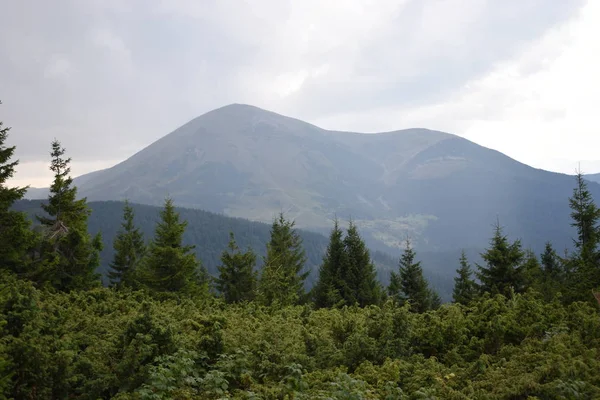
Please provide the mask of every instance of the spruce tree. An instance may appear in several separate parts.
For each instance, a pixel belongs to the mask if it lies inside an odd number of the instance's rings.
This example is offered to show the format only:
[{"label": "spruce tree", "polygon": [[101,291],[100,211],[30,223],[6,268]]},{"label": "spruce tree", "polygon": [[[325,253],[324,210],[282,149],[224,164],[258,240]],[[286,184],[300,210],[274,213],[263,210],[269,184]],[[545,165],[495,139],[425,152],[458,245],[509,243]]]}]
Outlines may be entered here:
[{"label": "spruce tree", "polygon": [[352,305],[357,304],[362,307],[372,304],[376,304],[380,301],[381,291],[379,284],[377,280],[375,266],[371,260],[369,251],[359,234],[357,226],[351,221],[343,242],[345,249],[347,261],[347,266],[342,272],[342,276],[345,281],[342,293],[342,297],[347,305]]},{"label": "spruce tree", "polygon": [[94,237],[89,236],[87,222],[91,211],[88,206],[86,198],[77,199],[77,188],[73,184],[70,174],[70,158],[64,158],[65,151],[58,140],[53,140],[52,145],[50,170],[54,173],[54,179],[50,189],[48,202],[40,205],[47,215],[37,217],[43,228],[43,237],[40,249],[41,258],[36,273],[36,280],[49,283],[58,290],[67,291],[78,289],[86,289],[100,284],[99,275],[95,271],[99,264],[99,253],[102,249],[102,241],[99,233]]},{"label": "spruce tree", "polygon": [[281,212],[273,223],[270,232],[270,240],[267,246],[267,251],[259,283],[258,295],[261,303],[267,305],[278,304],[282,306],[297,304],[305,299],[304,282],[309,273],[303,271],[306,260],[305,252],[302,246],[302,239],[294,228],[295,222],[286,220]]},{"label": "spruce tree", "polygon": [[120,287],[127,286],[134,287],[134,278],[135,270],[143,256],[145,251],[145,245],[142,233],[139,228],[135,226],[134,221],[135,214],[133,209],[126,200],[123,211],[123,221],[120,229],[114,241],[113,246],[115,252],[112,262],[109,264],[111,269],[108,274],[109,279],[112,286]]},{"label": "spruce tree", "polygon": [[521,242],[517,240],[511,244],[506,235],[503,234],[501,226],[498,222],[495,227],[495,231],[490,243],[490,248],[483,253],[482,257],[485,262],[485,266],[477,265],[478,269],[477,275],[481,283],[480,288],[483,292],[489,292],[497,294],[509,295],[512,289],[516,292],[520,292],[524,289],[525,283],[524,269],[522,264],[525,256],[521,246]]},{"label": "spruce tree", "polygon": [[3,127],[3,122],[0,120],[0,269],[8,270],[20,276],[26,273],[28,268],[27,251],[33,246],[34,236],[30,228],[30,223],[25,214],[11,210],[14,203],[24,197],[28,187],[7,187],[7,181],[14,176],[16,167],[20,161],[17,160],[11,161],[15,150],[15,146],[8,147],[6,144],[10,127]]},{"label": "spruce tree", "polygon": [[460,304],[467,305],[473,301],[477,295],[477,286],[475,282],[472,278],[473,273],[465,253],[463,249],[460,259],[460,266],[457,270],[457,275],[454,279],[455,283],[453,291],[453,301]]},{"label": "spruce tree", "polygon": [[541,292],[542,283],[543,279],[543,274],[540,262],[537,256],[533,250],[529,249],[524,252],[523,272],[524,284],[523,290],[526,290],[528,288],[533,288]]},{"label": "spruce tree", "polygon": [[598,245],[600,241],[600,229],[598,225],[600,218],[600,210],[595,204],[581,171],[578,171],[576,178],[576,185],[572,196],[569,200],[571,211],[572,226],[576,228],[577,234],[577,238],[573,240],[575,245],[579,252],[579,256],[584,263],[594,264],[599,260]]},{"label": "spruce tree", "polygon": [[139,268],[139,273],[136,273],[136,277],[141,284],[156,292],[179,293],[189,295],[196,295],[203,294],[207,291],[206,272],[197,259],[194,251],[195,245],[183,245],[183,235],[187,226],[187,221],[179,221],[179,214],[175,209],[172,199],[167,198],[160,213],[160,220],[156,226],[154,237]]},{"label": "spruce tree", "polygon": [[558,255],[550,242],[546,242],[544,252],[540,255],[542,274],[541,291],[547,301],[550,301],[557,293],[565,290],[565,272],[563,260]]},{"label": "spruce tree", "polygon": [[600,252],[598,248],[600,240],[600,209],[596,206],[581,172],[579,170],[576,176],[576,186],[569,201],[571,212],[572,226],[576,228],[577,237],[574,241],[576,252],[568,261],[569,275],[567,281],[567,300],[593,300],[590,294],[590,289],[597,289],[600,285]]},{"label": "spruce tree", "polygon": [[249,248],[246,252],[242,252],[237,245],[234,236],[233,232],[230,232],[230,238],[227,250],[223,251],[221,258],[221,264],[218,268],[220,274],[216,280],[216,288],[223,296],[227,303],[234,303],[253,300],[256,292],[257,273],[254,269],[256,264],[257,258],[256,254]]},{"label": "spruce tree", "polygon": [[336,218],[334,221],[334,226],[330,233],[328,246],[319,270],[319,277],[314,289],[314,296],[315,306],[319,308],[327,307],[331,307],[344,304],[343,294],[349,292],[346,283],[345,276],[348,265],[348,259],[343,238],[343,233]]},{"label": "spruce tree", "polygon": [[544,276],[549,277],[558,277],[561,275],[563,270],[561,264],[560,258],[554,249],[550,242],[546,242],[544,252],[540,255],[541,265]]},{"label": "spruce tree", "polygon": [[400,259],[398,274],[392,270],[390,284],[388,288],[388,294],[401,304],[409,302],[411,311],[421,313],[439,306],[439,297],[434,291],[430,289],[428,283],[424,277],[420,261],[415,261],[416,253],[412,247],[410,242],[407,238],[405,245],[405,249]]}]

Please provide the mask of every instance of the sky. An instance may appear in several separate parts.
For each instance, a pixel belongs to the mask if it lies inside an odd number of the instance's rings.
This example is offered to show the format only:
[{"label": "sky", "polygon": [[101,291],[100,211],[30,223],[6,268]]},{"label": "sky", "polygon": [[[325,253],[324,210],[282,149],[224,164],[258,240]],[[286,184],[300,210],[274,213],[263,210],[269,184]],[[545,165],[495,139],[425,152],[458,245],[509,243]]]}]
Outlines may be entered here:
[{"label": "sky", "polygon": [[114,165],[197,116],[229,103],[246,103],[297,118],[328,129],[373,132],[419,127],[454,133],[535,167],[572,174],[579,164],[585,173],[600,172],[600,131],[597,123],[600,105],[600,2],[596,0],[115,0],[0,0],[0,101],[0,120],[10,127],[10,144],[15,144],[21,164],[12,184],[46,186],[52,181],[48,165],[50,141],[58,137],[72,159],[73,176]]}]

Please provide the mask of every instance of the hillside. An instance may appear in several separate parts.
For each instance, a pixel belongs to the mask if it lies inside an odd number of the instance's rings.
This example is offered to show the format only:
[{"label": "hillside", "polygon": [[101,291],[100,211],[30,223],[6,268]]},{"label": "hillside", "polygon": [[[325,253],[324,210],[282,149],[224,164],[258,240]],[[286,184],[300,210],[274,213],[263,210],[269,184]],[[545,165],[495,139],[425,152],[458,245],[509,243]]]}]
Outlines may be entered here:
[{"label": "hillside", "polygon": [[[412,129],[376,134],[328,131],[307,123],[250,106],[235,104],[209,112],[191,121],[114,167],[77,178],[76,182],[82,195],[93,201],[129,199],[141,204],[160,205],[168,194],[182,207],[195,208],[268,223],[276,212],[283,210],[298,222],[298,226],[325,234],[334,216],[354,219],[364,233],[370,247],[397,255],[400,244],[407,234],[416,239],[416,246],[423,251],[454,251],[462,247],[481,248],[486,246],[494,222],[498,218],[510,236],[523,238],[525,245],[540,250],[546,240],[550,240],[560,249],[571,245],[568,202],[574,183],[573,177],[531,168],[504,155],[451,134],[423,129]],[[591,184],[590,189],[595,198],[600,198],[600,184]]]},{"label": "hillside", "polygon": [[600,183],[600,173],[596,173],[598,174],[591,174],[584,176],[590,181]]},{"label": "hillside", "polygon": [[[270,225],[238,218],[234,218],[194,209],[177,208],[181,218],[188,221],[188,227],[184,236],[185,243],[196,245],[196,254],[212,276],[218,275],[217,267],[220,263],[221,254],[228,244],[230,230],[234,233],[240,248],[252,248],[261,256],[265,255],[265,247],[270,235]],[[89,203],[92,213],[89,220],[89,231],[93,234],[101,232],[104,244],[104,249],[101,254],[101,264],[99,272],[105,275],[114,253],[112,243],[120,227],[123,202],[108,201]],[[426,253],[417,255],[423,262],[426,276],[444,299],[449,300],[453,283],[453,277],[459,254],[450,252],[446,253]],[[329,239],[321,234],[300,230],[301,235],[308,260],[307,267],[311,272],[306,285],[311,288],[317,277],[319,267]],[[156,222],[158,221],[160,208],[155,206],[132,204],[136,214],[136,222],[148,241],[153,236]],[[373,251],[371,255],[377,267],[379,280],[387,285],[391,268],[396,270],[398,259],[379,251]],[[13,209],[26,212],[33,220],[36,214],[41,215],[40,201],[23,200],[16,203]],[[448,262],[453,263],[451,269],[446,268]],[[475,257],[476,253],[470,252]]]}]

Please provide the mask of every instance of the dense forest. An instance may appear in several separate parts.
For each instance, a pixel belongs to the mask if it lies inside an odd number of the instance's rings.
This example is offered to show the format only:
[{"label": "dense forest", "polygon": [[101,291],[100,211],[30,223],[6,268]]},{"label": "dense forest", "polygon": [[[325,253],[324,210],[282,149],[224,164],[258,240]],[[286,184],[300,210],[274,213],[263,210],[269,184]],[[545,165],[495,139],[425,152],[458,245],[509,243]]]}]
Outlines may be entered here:
[{"label": "dense forest", "polygon": [[119,211],[121,220],[110,246],[114,249],[107,273],[108,287],[103,287],[98,269],[103,248],[102,229],[90,234],[89,222],[92,211],[85,198],[79,198],[70,175],[70,161],[59,141],[52,141],[50,167],[55,177],[34,224],[26,213],[14,207],[27,190],[6,184],[16,171],[15,148],[7,145],[9,128],[0,128],[0,398],[13,399],[446,399],[600,399],[600,292],[600,213],[580,173],[575,179],[570,203],[572,225],[577,232],[572,253],[558,254],[549,242],[541,256],[522,248],[521,241],[509,239],[498,222],[479,264],[472,265],[466,254],[449,262],[457,265],[451,302],[445,303],[424,275],[421,262],[409,238],[388,283],[379,279],[373,258],[355,223],[343,230],[335,220],[318,266],[315,281],[308,292],[306,282],[310,272],[305,239],[283,213],[275,216],[260,256],[247,241],[243,246],[230,227],[214,275],[200,261],[194,248],[203,244],[183,241],[189,224],[167,197],[149,236],[137,226],[136,209],[126,202]]}]

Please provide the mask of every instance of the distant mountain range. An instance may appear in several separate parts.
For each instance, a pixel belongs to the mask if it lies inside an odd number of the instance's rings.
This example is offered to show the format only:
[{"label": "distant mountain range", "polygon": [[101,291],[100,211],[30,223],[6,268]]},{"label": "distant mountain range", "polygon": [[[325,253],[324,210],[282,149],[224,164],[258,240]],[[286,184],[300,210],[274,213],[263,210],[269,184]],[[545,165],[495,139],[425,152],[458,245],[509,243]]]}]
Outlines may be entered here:
[{"label": "distant mountain range", "polygon": [[[159,205],[170,195],[178,206],[201,209],[256,221],[270,222],[277,212],[283,211],[302,228],[322,233],[329,231],[335,216],[343,220],[353,219],[359,226],[371,248],[397,255],[402,241],[409,235],[420,251],[454,251],[464,247],[481,249],[487,246],[494,224],[498,219],[512,238],[523,238],[524,244],[539,251],[546,240],[550,240],[560,249],[570,246],[572,234],[567,203],[575,183],[572,176],[535,169],[499,153],[452,134],[424,129],[411,129],[374,134],[328,131],[302,121],[247,105],[234,104],[211,111],[191,121],[113,167],[76,178],[80,194],[92,201],[128,199],[141,204]],[[600,201],[600,184],[590,182],[590,191]],[[30,191],[29,197],[45,197],[44,191]]]}]

